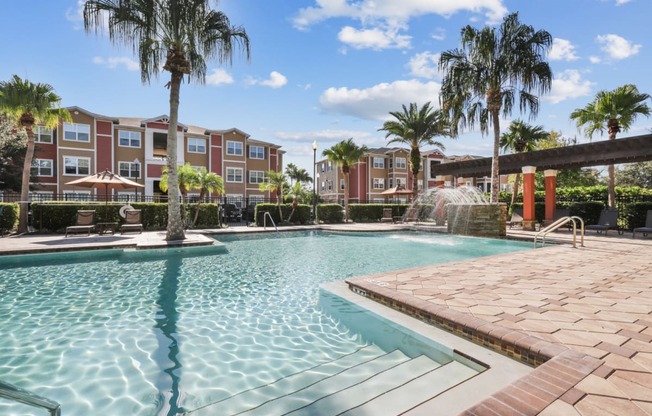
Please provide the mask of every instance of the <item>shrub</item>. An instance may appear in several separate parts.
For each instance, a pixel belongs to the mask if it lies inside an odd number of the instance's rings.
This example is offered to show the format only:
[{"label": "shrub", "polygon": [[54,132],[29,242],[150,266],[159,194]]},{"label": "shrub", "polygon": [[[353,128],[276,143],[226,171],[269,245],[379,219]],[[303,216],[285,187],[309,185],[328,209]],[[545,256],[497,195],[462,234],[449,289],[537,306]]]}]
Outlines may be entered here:
[{"label": "shrub", "polygon": [[[257,226],[264,226],[264,218],[265,212],[269,212],[276,225],[280,225],[282,223],[279,214],[278,205],[267,203],[256,204],[254,215],[254,221]],[[308,222],[310,218],[310,212],[311,208],[310,205],[302,204],[299,203],[291,219],[291,224],[304,224]],[[292,212],[292,204],[281,204],[281,213],[282,211],[284,221],[288,221]]]},{"label": "shrub", "polygon": [[623,228],[631,229],[645,226],[646,216],[648,210],[652,210],[652,202],[636,202],[638,203],[633,203],[627,206],[627,210],[622,216],[625,222],[625,227]]},{"label": "shrub", "polygon": [[335,204],[317,204],[317,222],[334,223],[340,223],[344,221],[343,205]]},{"label": "shrub", "polygon": [[12,203],[0,203],[0,207],[2,207],[2,214],[0,217],[0,233],[13,230],[17,226],[19,207],[18,209],[18,204]]}]

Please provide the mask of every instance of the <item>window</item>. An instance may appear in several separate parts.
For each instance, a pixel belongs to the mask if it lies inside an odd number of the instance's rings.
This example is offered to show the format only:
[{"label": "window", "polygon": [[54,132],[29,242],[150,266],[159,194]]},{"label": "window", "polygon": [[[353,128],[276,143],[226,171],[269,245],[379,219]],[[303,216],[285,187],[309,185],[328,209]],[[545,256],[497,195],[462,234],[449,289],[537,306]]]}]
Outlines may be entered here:
[{"label": "window", "polygon": [[154,132],[153,137],[153,155],[155,159],[163,160],[167,159],[167,134],[164,133]]},{"label": "window", "polygon": [[29,193],[29,201],[35,202],[38,201],[38,202],[45,201],[49,201],[53,200],[53,192],[51,191],[32,191],[30,192]]},{"label": "window", "polygon": [[63,190],[64,196],[64,200],[69,201],[89,201],[91,196],[91,191],[69,191]]},{"label": "window", "polygon": [[33,130],[34,138],[35,142],[42,143],[53,143],[52,129],[48,128],[44,126],[35,126]]},{"label": "window", "polygon": [[260,203],[264,203],[265,201],[265,196],[263,195],[250,195],[249,197],[248,204],[251,205],[256,205]]},{"label": "window", "polygon": [[119,162],[119,174],[124,177],[131,178],[136,178],[140,177],[140,164],[132,162]]},{"label": "window", "polygon": [[231,168],[227,167],[226,170],[226,182],[243,182],[243,169],[241,168]]},{"label": "window", "polygon": [[241,142],[227,141],[227,154],[229,155],[242,156],[243,154],[243,143]]},{"label": "window", "polygon": [[72,157],[64,157],[64,175],[78,175],[80,176],[85,175],[89,175],[90,169],[90,158]]},{"label": "window", "polygon": [[393,160],[391,157],[388,162],[388,166],[390,170],[391,169],[393,168]]},{"label": "window", "polygon": [[325,183],[323,180],[321,183],[321,188],[319,189],[324,190],[325,188]]},{"label": "window", "polygon": [[33,159],[32,163],[31,174],[35,176],[53,176],[53,161],[48,159]]},{"label": "window", "polygon": [[418,189],[419,190],[423,190],[423,180],[421,180],[419,179],[417,183]]},{"label": "window", "polygon": [[264,172],[262,171],[256,171],[252,170],[250,171],[249,172],[249,177],[248,182],[251,184],[256,184],[263,183],[264,181]]},{"label": "window", "polygon": [[405,186],[405,181],[400,178],[396,178],[396,186]]},{"label": "window", "polygon": [[407,164],[407,159],[402,157],[397,157],[396,160],[396,168],[399,169],[405,169]]},{"label": "window", "polygon": [[119,146],[125,147],[129,147],[140,148],[141,146],[141,137],[140,132],[131,131],[127,131],[119,130]]},{"label": "window", "polygon": [[340,181],[340,189],[343,190],[344,190],[345,185],[345,181],[346,180],[342,179]]},{"label": "window", "polygon": [[265,148],[261,146],[250,146],[249,149],[249,157],[252,159],[264,159],[265,157]]},{"label": "window", "polygon": [[385,179],[383,178],[373,178],[373,189],[385,189]]},{"label": "window", "polygon": [[373,168],[378,169],[384,169],[384,158],[378,158],[374,157],[373,160]]},{"label": "window", "polygon": [[332,190],[333,188],[333,181],[327,181],[327,188],[328,190]]},{"label": "window", "polygon": [[393,186],[393,178],[389,178],[389,182],[388,184],[389,188],[392,188]]},{"label": "window", "polygon": [[64,132],[64,140],[70,141],[89,142],[90,140],[90,125],[85,124],[69,123],[63,122]]},{"label": "window", "polygon": [[321,166],[321,172],[324,172],[325,170],[325,163],[322,163]]},{"label": "window", "polygon": [[332,163],[330,160],[328,163],[328,171],[332,171]]},{"label": "window", "polygon": [[188,141],[188,152],[193,153],[206,153],[206,141],[205,139],[197,138],[189,138]]}]

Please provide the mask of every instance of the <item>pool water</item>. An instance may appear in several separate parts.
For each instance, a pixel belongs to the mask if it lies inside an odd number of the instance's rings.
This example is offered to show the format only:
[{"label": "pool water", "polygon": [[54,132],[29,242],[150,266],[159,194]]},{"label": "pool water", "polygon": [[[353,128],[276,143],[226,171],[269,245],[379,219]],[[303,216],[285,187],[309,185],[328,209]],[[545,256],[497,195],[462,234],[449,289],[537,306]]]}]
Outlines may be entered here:
[{"label": "pool water", "polygon": [[[216,237],[226,248],[138,251],[105,250],[63,254],[0,257],[0,379],[59,402],[67,415],[101,414],[158,415],[190,411],[360,350],[372,342],[365,334],[344,325],[331,310],[326,314],[319,305],[319,284],[349,277],[527,249],[531,245],[518,242],[421,233],[354,233],[292,232],[275,234]],[[44,411],[0,400],[0,415],[41,415]]]}]

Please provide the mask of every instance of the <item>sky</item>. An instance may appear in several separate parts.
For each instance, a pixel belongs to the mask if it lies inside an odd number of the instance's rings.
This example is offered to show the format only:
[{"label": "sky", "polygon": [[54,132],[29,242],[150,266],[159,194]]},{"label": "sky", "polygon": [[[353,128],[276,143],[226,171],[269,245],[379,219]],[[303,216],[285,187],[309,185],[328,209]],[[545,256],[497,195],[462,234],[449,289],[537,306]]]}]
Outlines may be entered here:
[{"label": "sky", "polygon": [[[442,75],[436,67],[441,52],[458,47],[461,28],[468,25],[478,28],[498,25],[507,14],[518,11],[520,22],[548,31],[555,41],[546,57],[555,75],[550,93],[541,97],[540,113],[533,120],[515,110],[508,119],[501,120],[501,130],[505,132],[511,120],[520,119],[582,142],[588,141],[569,116],[572,111],[588,104],[599,90],[610,90],[627,83],[635,84],[641,92],[652,93],[652,44],[649,32],[652,0],[224,0],[211,4],[229,17],[232,25],[245,27],[251,43],[250,60],[236,50],[231,64],[208,61],[206,84],[184,83],[181,88],[179,122],[214,129],[239,128],[252,138],[281,145],[286,152],[284,160],[312,172],[313,141],[317,141],[317,160],[321,159],[322,150],[351,137],[358,144],[378,148],[388,145],[384,132],[377,131],[393,112],[413,102],[420,106],[429,101],[438,109]],[[0,80],[7,80],[15,74],[32,81],[51,84],[65,106],[78,106],[108,116],[149,118],[169,114],[168,72],[143,85],[137,60],[130,47],[111,44],[107,34],[88,34],[83,30],[82,0],[0,0]],[[435,138],[445,145],[444,154],[491,156],[493,139],[475,131],[464,131],[456,138]],[[652,119],[641,118],[622,137],[649,133]],[[606,140],[606,135],[593,137],[593,141]]]}]

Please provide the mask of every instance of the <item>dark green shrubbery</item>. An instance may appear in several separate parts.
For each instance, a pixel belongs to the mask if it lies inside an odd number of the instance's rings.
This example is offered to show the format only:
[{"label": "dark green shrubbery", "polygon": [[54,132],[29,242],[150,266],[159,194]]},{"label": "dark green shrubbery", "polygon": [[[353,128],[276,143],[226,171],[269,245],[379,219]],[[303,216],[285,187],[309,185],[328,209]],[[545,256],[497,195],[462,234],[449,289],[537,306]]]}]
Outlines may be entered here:
[{"label": "dark green shrubbery", "polygon": [[344,215],[343,211],[344,207],[338,204],[317,204],[317,218],[318,222],[331,223],[340,223],[344,221]]},{"label": "dark green shrubbery", "polygon": [[0,207],[2,207],[2,215],[0,215],[0,233],[8,232],[14,229],[17,225],[19,208],[18,209],[18,204],[12,203],[0,203]]},{"label": "dark green shrubbery", "polygon": [[[558,208],[565,208],[569,209],[570,215],[581,217],[586,225],[593,224],[597,224],[599,219],[600,213],[604,208],[604,204],[601,202],[573,202],[569,203],[559,203],[555,206]],[[545,202],[535,202],[535,220],[541,224],[545,219]],[[523,204],[520,202],[516,202],[512,208],[523,208]]]},{"label": "dark green shrubbery", "polygon": [[652,209],[652,202],[638,202],[627,205],[627,210],[622,217],[624,217],[626,224],[626,229],[632,229],[645,226],[647,211]]},{"label": "dark green shrubbery", "polygon": [[[269,212],[276,225],[287,224],[289,219],[291,224],[307,224],[310,220],[310,212],[311,208],[310,205],[303,204],[299,204],[291,218],[289,217],[292,212],[292,204],[281,204],[281,210],[284,222],[281,222],[278,206],[277,204],[266,203],[256,204],[254,215],[254,221],[257,226],[264,226],[264,218],[265,212]],[[267,225],[272,225],[268,223]]]}]

